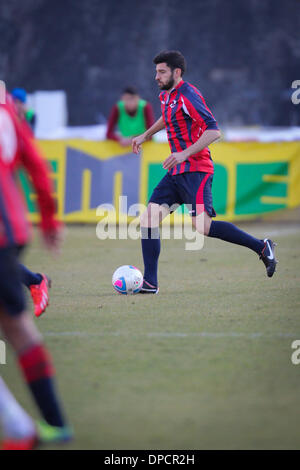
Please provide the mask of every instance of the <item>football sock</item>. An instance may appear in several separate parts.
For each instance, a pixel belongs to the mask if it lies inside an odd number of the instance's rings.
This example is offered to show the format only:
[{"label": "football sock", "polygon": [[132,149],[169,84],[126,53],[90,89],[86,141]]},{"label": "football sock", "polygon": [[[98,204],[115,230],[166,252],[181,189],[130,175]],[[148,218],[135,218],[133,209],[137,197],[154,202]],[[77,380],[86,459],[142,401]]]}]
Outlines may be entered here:
[{"label": "football sock", "polygon": [[40,284],[42,280],[43,279],[41,274],[32,272],[25,266],[21,264],[20,265],[21,273],[21,277],[22,283],[28,287],[28,289],[30,285],[36,284]]},{"label": "football sock", "polygon": [[264,241],[256,238],[241,230],[237,227],[231,223],[222,221],[212,221],[211,223],[210,230],[208,236],[221,239],[229,242],[247,247],[254,251],[258,254],[260,254],[264,247]]},{"label": "football sock", "polygon": [[16,400],[0,376],[0,421],[2,425],[3,429],[3,433],[6,438],[17,439],[24,439],[35,435],[35,426],[33,421],[30,416],[26,413]]},{"label": "football sock", "polygon": [[157,278],[158,264],[158,260],[160,252],[160,241],[159,228],[157,227],[153,228],[141,227],[141,237],[142,249],[144,264],[144,279],[157,288],[158,282]]},{"label": "football sock", "polygon": [[55,391],[53,378],[54,374],[54,370],[47,349],[41,344],[36,344],[19,356],[19,363],[23,372],[26,381],[31,391],[35,401],[47,423],[53,426],[61,427],[65,425],[60,405]]}]

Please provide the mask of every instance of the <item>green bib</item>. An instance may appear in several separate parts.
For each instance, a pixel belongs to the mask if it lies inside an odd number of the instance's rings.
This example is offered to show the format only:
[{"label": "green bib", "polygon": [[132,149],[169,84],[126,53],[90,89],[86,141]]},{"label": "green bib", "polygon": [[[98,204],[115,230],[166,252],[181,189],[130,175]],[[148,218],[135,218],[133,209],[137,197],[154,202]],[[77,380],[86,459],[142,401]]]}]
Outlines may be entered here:
[{"label": "green bib", "polygon": [[123,137],[127,137],[136,136],[146,131],[146,125],[144,115],[144,108],[146,104],[146,100],[139,100],[136,114],[134,116],[130,116],[126,111],[123,101],[119,101],[117,104],[119,112],[118,127],[119,131]]},{"label": "green bib", "polygon": [[35,113],[34,113],[33,109],[28,109],[25,114],[25,119],[29,122],[31,121]]}]

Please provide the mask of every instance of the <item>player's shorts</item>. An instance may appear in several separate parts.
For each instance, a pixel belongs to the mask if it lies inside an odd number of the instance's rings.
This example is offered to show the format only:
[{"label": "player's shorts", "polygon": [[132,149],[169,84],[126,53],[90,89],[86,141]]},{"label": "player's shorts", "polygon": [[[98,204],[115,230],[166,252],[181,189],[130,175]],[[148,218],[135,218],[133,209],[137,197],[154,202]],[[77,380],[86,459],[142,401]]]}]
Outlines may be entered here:
[{"label": "player's shorts", "polygon": [[205,172],[189,172],[176,175],[171,175],[167,173],[158,184],[155,188],[150,198],[149,202],[161,205],[166,205],[171,209],[170,212],[174,212],[174,206],[184,204],[186,205],[191,216],[195,216],[200,214],[204,211],[211,217],[215,217],[216,213],[213,207],[212,188],[213,175]]},{"label": "player's shorts", "polygon": [[17,316],[25,310],[26,306],[25,296],[21,279],[21,272],[19,264],[19,254],[22,248],[14,246],[15,247],[8,247],[0,248],[0,308],[10,315]]}]

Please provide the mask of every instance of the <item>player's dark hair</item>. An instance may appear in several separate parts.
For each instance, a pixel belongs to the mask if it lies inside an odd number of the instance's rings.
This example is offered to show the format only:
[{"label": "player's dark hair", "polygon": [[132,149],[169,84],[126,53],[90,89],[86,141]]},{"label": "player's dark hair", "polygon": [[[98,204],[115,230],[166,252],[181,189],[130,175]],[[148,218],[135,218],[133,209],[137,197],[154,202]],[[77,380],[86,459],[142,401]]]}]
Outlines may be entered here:
[{"label": "player's dark hair", "polygon": [[132,86],[128,86],[124,88],[122,94],[138,95],[138,91],[136,87]]},{"label": "player's dark hair", "polygon": [[184,57],[181,53],[181,52],[173,50],[167,51],[169,50],[167,50],[160,52],[153,60],[154,64],[165,63],[166,63],[169,68],[173,71],[176,67],[181,69],[181,75],[185,74],[186,68],[186,62]]}]

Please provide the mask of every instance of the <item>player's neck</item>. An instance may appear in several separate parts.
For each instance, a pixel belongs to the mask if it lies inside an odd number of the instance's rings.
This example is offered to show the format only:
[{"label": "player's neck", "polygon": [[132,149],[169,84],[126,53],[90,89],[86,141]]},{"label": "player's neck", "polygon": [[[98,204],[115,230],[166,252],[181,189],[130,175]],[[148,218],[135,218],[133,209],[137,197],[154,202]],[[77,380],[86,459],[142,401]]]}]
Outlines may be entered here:
[{"label": "player's neck", "polygon": [[175,81],[174,80],[174,84],[173,87],[168,90],[167,89],[167,93],[169,93],[170,94],[172,90],[173,90],[184,80],[181,78],[179,79]]}]

